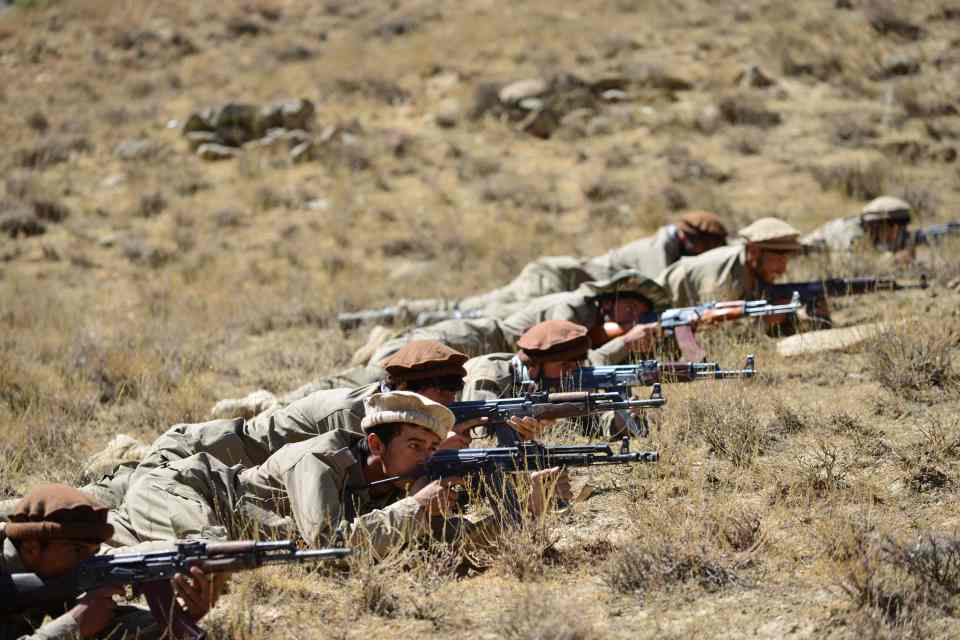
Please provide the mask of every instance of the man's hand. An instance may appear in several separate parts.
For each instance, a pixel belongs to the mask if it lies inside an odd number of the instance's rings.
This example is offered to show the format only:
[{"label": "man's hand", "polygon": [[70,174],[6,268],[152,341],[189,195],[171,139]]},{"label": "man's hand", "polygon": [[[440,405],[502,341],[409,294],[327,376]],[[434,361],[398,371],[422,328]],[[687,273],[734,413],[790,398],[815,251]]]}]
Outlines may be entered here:
[{"label": "man's hand", "polygon": [[71,616],[75,619],[79,627],[79,632],[82,637],[87,638],[95,636],[106,629],[114,620],[116,606],[111,596],[124,594],[124,590],[121,586],[120,587],[106,588],[84,595],[70,611]]},{"label": "man's hand", "polygon": [[630,351],[641,352],[651,352],[655,349],[659,328],[657,323],[650,323],[646,324],[639,324],[635,326],[623,336],[624,345],[628,347]]},{"label": "man's hand", "polygon": [[440,516],[444,517],[454,510],[457,500],[453,487],[463,484],[462,478],[451,477],[430,481],[426,478],[422,478],[416,481],[412,488],[413,496],[424,510],[428,518]]},{"label": "man's hand", "polygon": [[529,416],[520,417],[515,415],[507,421],[507,425],[514,429],[519,435],[521,440],[526,441],[538,439],[547,429],[555,424],[554,420],[537,419]]},{"label": "man's hand", "polygon": [[566,471],[558,467],[548,469],[531,473],[531,494],[528,503],[528,509],[532,515],[541,515],[554,497],[567,501],[573,498],[569,477]]},{"label": "man's hand", "polygon": [[472,429],[486,425],[488,418],[483,417],[461,422],[454,425],[452,430],[447,433],[447,437],[438,445],[437,449],[460,449],[469,447],[472,441]]},{"label": "man's hand", "polygon": [[184,608],[194,621],[200,620],[215,604],[221,593],[228,576],[225,572],[208,576],[198,567],[191,567],[189,576],[179,573],[174,576],[172,583],[175,593],[179,597]]}]

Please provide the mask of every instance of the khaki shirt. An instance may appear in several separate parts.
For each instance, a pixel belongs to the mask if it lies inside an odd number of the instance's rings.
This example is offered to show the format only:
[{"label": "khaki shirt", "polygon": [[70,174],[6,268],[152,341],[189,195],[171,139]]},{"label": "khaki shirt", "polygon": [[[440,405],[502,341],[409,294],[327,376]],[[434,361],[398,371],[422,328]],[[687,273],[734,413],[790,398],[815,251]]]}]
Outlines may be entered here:
[{"label": "khaki shirt", "polygon": [[421,525],[425,523],[425,512],[413,497],[398,499],[401,494],[395,492],[380,498],[372,498],[367,490],[355,488],[365,483],[356,447],[364,437],[359,433],[338,429],[303,442],[286,446],[274,454],[262,465],[241,471],[236,478],[241,502],[255,505],[257,509],[293,518],[302,537],[310,544],[316,546],[329,546],[337,536],[348,545],[364,548],[366,542],[376,554],[384,554],[389,547],[418,532]]},{"label": "khaki shirt", "polygon": [[[65,609],[62,605],[20,614],[11,614],[0,618],[0,637],[4,640],[10,639],[27,640],[58,640],[62,638],[78,637],[79,625],[67,609],[73,606],[71,602]],[[2,560],[0,560],[0,575],[7,576],[16,573],[29,573],[24,566],[18,551],[11,541],[0,530],[0,545],[2,545]],[[53,618],[50,622],[42,623],[48,615]]]},{"label": "khaki shirt", "polygon": [[754,280],[746,266],[746,244],[736,244],[717,248],[694,257],[685,257],[664,270],[656,279],[669,293],[676,307],[692,306],[712,301],[745,299],[751,296],[755,287]]},{"label": "khaki shirt", "polygon": [[463,365],[467,372],[464,382],[464,387],[460,394],[460,401],[486,401],[509,397],[517,397],[523,394],[524,390],[522,386],[523,376],[519,373],[515,364],[515,355],[511,353],[496,353],[472,358]]},{"label": "khaki shirt", "polygon": [[800,239],[801,244],[808,248],[816,250],[841,251],[850,251],[858,244],[864,241],[865,236],[859,216],[850,217],[833,220],[823,225]]},{"label": "khaki shirt", "polygon": [[368,366],[375,366],[396,352],[411,340],[436,340],[470,357],[493,352],[510,351],[513,347],[514,339],[510,339],[504,334],[501,322],[497,318],[485,317],[476,319],[464,319],[446,320],[427,327],[418,328],[398,336],[386,342],[378,348],[368,362]]},{"label": "khaki shirt", "polygon": [[284,445],[300,441],[336,429],[360,432],[360,423],[365,413],[364,400],[382,389],[379,382],[353,389],[338,389],[317,391],[287,406],[264,412],[251,419],[218,420],[205,423],[175,425],[153,443],[134,475],[136,477],[153,468],[200,453],[207,453],[228,465],[238,464],[248,467],[263,463]]},{"label": "khaki shirt", "polygon": [[681,259],[682,253],[682,245],[677,235],[677,231],[675,225],[667,225],[659,229],[654,236],[642,238],[589,260],[586,267],[595,280],[607,279],[622,270],[636,270],[646,277],[654,279],[666,268]]}]

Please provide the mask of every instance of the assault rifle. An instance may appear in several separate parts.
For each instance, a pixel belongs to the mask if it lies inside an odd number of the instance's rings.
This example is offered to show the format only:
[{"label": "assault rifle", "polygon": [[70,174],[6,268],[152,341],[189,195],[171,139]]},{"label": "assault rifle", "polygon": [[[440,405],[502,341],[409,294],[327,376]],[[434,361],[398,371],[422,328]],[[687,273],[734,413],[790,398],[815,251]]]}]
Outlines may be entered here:
[{"label": "assault rifle", "polygon": [[[451,477],[465,478],[476,491],[483,491],[495,498],[491,504],[498,516],[517,523],[521,509],[515,490],[506,480],[507,473],[542,470],[554,467],[583,467],[603,465],[615,465],[658,461],[660,455],[655,451],[629,452],[629,438],[623,437],[619,452],[614,453],[609,444],[547,446],[533,441],[519,443],[514,446],[490,448],[442,449],[435,452],[423,465],[407,476],[395,476],[372,483],[369,487],[393,483],[399,480],[414,480],[423,477],[433,480]],[[468,496],[463,492],[459,497],[461,505]]]},{"label": "assault rifle", "polygon": [[633,418],[630,410],[661,407],[666,403],[659,384],[654,384],[650,398],[645,400],[629,399],[617,392],[594,393],[587,391],[553,393],[545,391],[532,392],[520,397],[491,400],[464,401],[453,403],[447,406],[454,413],[456,423],[487,417],[485,426],[489,432],[492,428],[500,444],[514,445],[517,441],[516,431],[505,423],[512,417],[530,417],[547,420],[589,416],[610,411],[620,412],[632,434],[641,438],[645,435],[644,430]]},{"label": "assault rifle", "polygon": [[945,223],[933,225],[918,229],[909,235],[909,240],[912,240],[913,244],[931,244],[942,241],[949,236],[960,235],[960,221],[954,221]]},{"label": "assault rifle", "polygon": [[817,308],[820,301],[832,297],[859,295],[881,291],[894,291],[912,289],[926,289],[928,285],[926,275],[922,275],[919,284],[903,284],[890,277],[871,277],[831,278],[802,282],[771,284],[763,283],[762,294],[774,300],[783,299],[791,295],[798,296],[811,317],[818,317]]},{"label": "assault rifle", "polygon": [[747,300],[712,302],[689,307],[668,309],[661,314],[658,325],[663,335],[674,336],[685,360],[696,362],[703,360],[706,353],[693,336],[693,328],[701,325],[739,319],[744,317],[795,316],[801,306],[801,297],[797,294],[784,296],[780,299],[790,298],[790,302],[785,304],[771,304],[764,300]]},{"label": "assault rifle", "polygon": [[546,378],[541,380],[539,387],[546,390],[565,389],[577,389],[585,391],[614,391],[628,397],[630,387],[652,385],[657,383],[674,382],[689,382],[708,379],[750,378],[756,374],[755,356],[747,355],[744,369],[723,370],[716,362],[661,362],[657,360],[645,360],[633,364],[589,367],[577,368],[564,378]]},{"label": "assault rifle", "polygon": [[[424,326],[446,319],[466,317],[479,317],[478,312],[468,312],[457,310],[454,303],[436,299],[426,299],[422,300],[402,300],[396,305],[383,308],[341,313],[336,317],[341,330],[349,330],[364,324],[374,323],[392,325],[407,324],[415,321],[417,326]],[[431,314],[436,314],[436,319],[431,320]]]},{"label": "assault rifle", "polygon": [[207,573],[227,573],[255,569],[265,565],[309,562],[345,558],[352,550],[341,548],[299,551],[292,540],[266,542],[242,541],[211,543],[200,541],[180,542],[171,550],[138,554],[122,554],[97,556],[83,562],[70,574],[55,578],[44,578],[32,573],[16,573],[0,577],[0,613],[9,614],[70,601],[81,594],[103,588],[132,585],[145,595],[153,615],[162,628],[168,630],[173,640],[201,640],[207,636],[175,603],[170,581],[177,573],[188,573],[191,567],[198,567]]}]

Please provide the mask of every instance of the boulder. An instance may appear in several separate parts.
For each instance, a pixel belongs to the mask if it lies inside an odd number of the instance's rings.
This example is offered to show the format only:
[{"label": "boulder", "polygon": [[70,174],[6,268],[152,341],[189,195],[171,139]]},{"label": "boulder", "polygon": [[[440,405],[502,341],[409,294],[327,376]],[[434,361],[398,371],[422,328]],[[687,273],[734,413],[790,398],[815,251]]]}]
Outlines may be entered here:
[{"label": "boulder", "polygon": [[239,155],[239,150],[233,147],[229,147],[224,145],[212,143],[206,143],[200,145],[197,149],[197,155],[202,159],[208,161],[216,161],[232,159]]}]

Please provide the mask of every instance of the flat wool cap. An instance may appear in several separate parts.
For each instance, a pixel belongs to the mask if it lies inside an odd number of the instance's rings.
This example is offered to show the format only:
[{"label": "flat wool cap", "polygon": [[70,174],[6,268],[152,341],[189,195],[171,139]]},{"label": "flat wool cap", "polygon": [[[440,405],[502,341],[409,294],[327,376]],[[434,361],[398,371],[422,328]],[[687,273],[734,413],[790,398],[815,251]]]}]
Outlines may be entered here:
[{"label": "flat wool cap", "polygon": [[428,378],[455,376],[465,377],[466,371],[463,366],[468,359],[466,355],[434,340],[416,340],[409,342],[394,354],[383,361],[380,365],[393,377],[407,381]]},{"label": "flat wool cap", "polygon": [[714,213],[706,211],[690,211],[682,215],[675,223],[677,227],[683,231],[692,235],[702,235],[719,237],[724,238],[728,235],[728,231],[718,215]]},{"label": "flat wool cap", "polygon": [[454,425],[454,415],[447,407],[414,392],[402,391],[394,391],[385,393],[374,394],[365,400],[365,416],[361,422],[361,427],[364,433],[379,425],[402,423],[418,426],[431,431],[443,439]]},{"label": "flat wool cap", "polygon": [[526,331],[520,338],[517,343],[522,355],[526,356],[530,360],[542,362],[568,362],[584,360],[590,348],[590,339],[586,327],[566,320],[548,320],[537,324]]},{"label": "flat wool cap", "polygon": [[593,298],[616,296],[638,296],[648,301],[655,311],[662,311],[670,307],[672,303],[671,297],[661,285],[635,270],[622,270],[605,280],[584,283],[580,288]]},{"label": "flat wool cap", "polygon": [[770,217],[760,219],[745,227],[738,232],[738,237],[747,242],[774,251],[799,251],[801,246],[798,240],[799,232],[789,224],[777,218]]},{"label": "flat wool cap", "polygon": [[35,486],[19,501],[10,515],[5,530],[6,536],[12,540],[66,540],[102,543],[113,537],[113,527],[107,523],[108,508],[80,490],[63,484],[46,483]]},{"label": "flat wool cap", "polygon": [[912,207],[904,200],[891,196],[881,196],[871,201],[863,208],[861,216],[861,221],[865,223],[890,221],[891,222],[910,223]]}]

